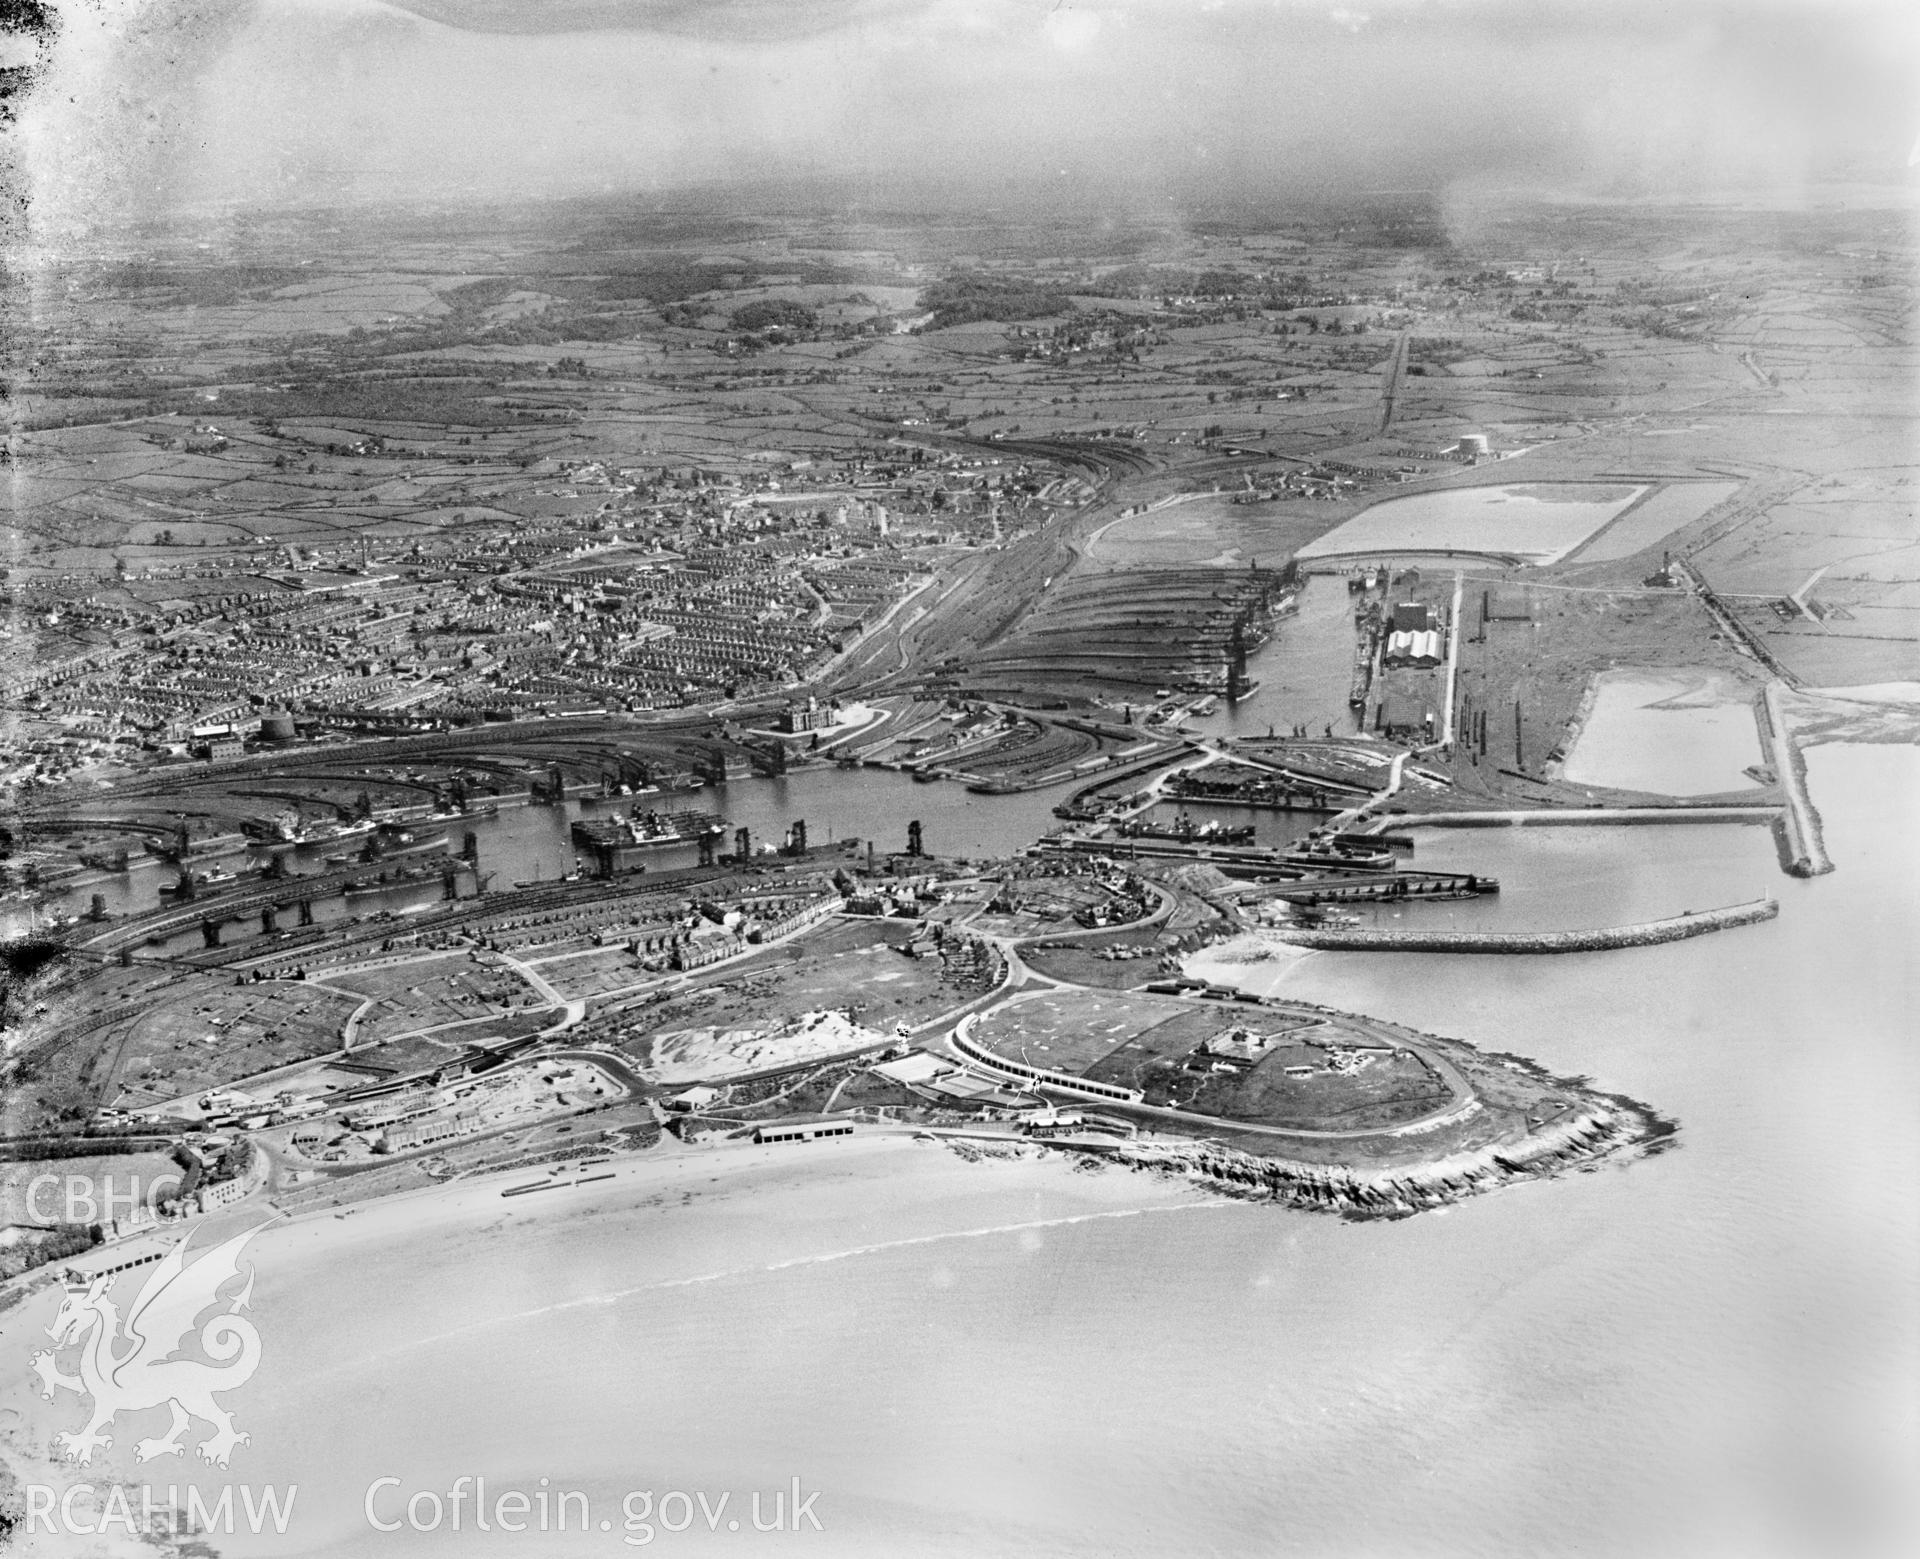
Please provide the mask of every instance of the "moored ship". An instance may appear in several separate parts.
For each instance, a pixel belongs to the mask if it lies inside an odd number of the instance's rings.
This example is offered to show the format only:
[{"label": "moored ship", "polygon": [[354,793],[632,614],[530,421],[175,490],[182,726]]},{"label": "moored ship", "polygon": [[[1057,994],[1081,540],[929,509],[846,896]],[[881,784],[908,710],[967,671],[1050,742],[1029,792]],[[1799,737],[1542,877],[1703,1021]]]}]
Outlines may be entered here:
[{"label": "moored ship", "polygon": [[670,845],[694,842],[705,836],[722,834],[726,828],[724,818],[712,813],[691,809],[663,812],[637,806],[632,809],[626,828],[632,844],[641,847]]},{"label": "moored ship", "polygon": [[1165,840],[1187,843],[1233,844],[1252,844],[1255,834],[1254,824],[1230,825],[1216,820],[1197,824],[1190,818],[1183,816],[1171,824],[1143,820],[1129,820],[1118,825],[1118,831],[1123,837]]},{"label": "moored ship", "polygon": [[590,855],[602,874],[641,869],[638,859],[651,850],[675,846],[697,845],[717,840],[725,833],[725,820],[714,814],[690,809],[664,813],[636,807],[628,818],[581,819],[570,825],[573,845]]}]

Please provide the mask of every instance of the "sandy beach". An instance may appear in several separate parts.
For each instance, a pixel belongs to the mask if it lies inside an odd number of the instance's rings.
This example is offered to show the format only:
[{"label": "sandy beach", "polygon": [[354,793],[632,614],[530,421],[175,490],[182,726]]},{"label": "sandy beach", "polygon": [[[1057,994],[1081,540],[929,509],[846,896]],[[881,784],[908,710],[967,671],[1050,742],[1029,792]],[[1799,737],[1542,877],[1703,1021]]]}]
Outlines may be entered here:
[{"label": "sandy beach", "polygon": [[[298,1487],[286,1533],[219,1535],[222,1555],[532,1557],[665,1551],[858,1555],[1227,1555],[1823,1553],[1807,1513],[1848,1508],[1859,1554],[1910,1551],[1911,1511],[1891,1498],[1910,1451],[1914,1162],[1899,1125],[1913,1092],[1908,991],[1872,978],[1905,953],[1914,920],[1910,749],[1819,747],[1809,757],[1815,785],[1839,771],[1866,801],[1830,808],[1837,873],[1785,887],[1781,917],[1749,932],[1627,954],[1642,977],[1622,982],[1611,954],[1513,961],[1503,979],[1407,958],[1319,954],[1236,971],[1292,994],[1417,1025],[1439,1008],[1460,1038],[1655,1100],[1682,1124],[1678,1151],[1475,1198],[1415,1219],[1358,1224],[1245,1203],[1209,1204],[1189,1183],[1033,1160],[975,1162],[908,1138],[648,1152],[607,1181],[502,1200],[511,1176],[271,1229],[253,1247],[261,1368],[227,1403],[252,1439],[219,1476],[182,1457],[85,1475],[221,1490]],[[375,1530],[363,1502],[387,1523],[484,1478],[491,1499],[541,1491],[587,1499],[596,1525],[554,1532]],[[52,1307],[49,1295],[0,1318],[0,1368],[13,1383],[0,1450],[34,1479],[66,1483],[78,1470],[48,1467],[47,1436],[79,1415],[28,1395],[24,1366]],[[1612,873],[1565,875],[1542,920],[1583,924],[1631,909]],[[1658,902],[1697,884],[1703,861],[1664,839],[1630,890]],[[752,1513],[797,1483],[819,1499],[823,1532],[755,1534]],[[674,1529],[627,1532],[627,1495],[707,1494],[720,1523],[669,1503]],[[131,1539],[31,1535],[18,1551],[60,1557],[154,1552]],[[1770,861],[1751,830],[1700,830],[1734,877]],[[1795,972],[1812,963],[1863,997],[1841,1024]],[[1755,1262],[1780,1275],[1778,1296],[1755,1295]],[[1509,855],[1558,837],[1511,831]],[[1809,1459],[1809,1434],[1847,1454]]]},{"label": "sandy beach", "polygon": [[[251,1438],[223,1473],[185,1456],[135,1464],[133,1441],[165,1427],[160,1410],[114,1427],[115,1446],[86,1469],[54,1460],[48,1441],[83,1416],[72,1393],[51,1404],[26,1391],[0,1428],[0,1448],[17,1482],[149,1485],[163,1507],[167,1485],[195,1485],[210,1503],[226,1485],[299,1485],[297,1511],[285,1534],[216,1536],[220,1554],[363,1554],[371,1537],[364,1509],[366,1487],[380,1476],[401,1477],[407,1490],[446,1486],[463,1474],[486,1476],[498,1487],[551,1475],[614,1510],[629,1485],[646,1488],[679,1437],[667,1434],[636,1464],[630,1416],[644,1391],[700,1395],[716,1361],[648,1362],[649,1314],[668,1313],[671,1349],[712,1350],[718,1359],[778,1350],[777,1323],[741,1331],[718,1319],[743,1302],[755,1315],[784,1288],[840,1268],[848,1285],[863,1281],[859,1268],[898,1254],[969,1261],[968,1248],[1034,1253],[1071,1226],[1219,1205],[1207,1192],[1169,1177],[1076,1168],[1060,1155],[969,1158],[900,1133],[802,1145],[676,1144],[590,1169],[613,1178],[505,1199],[501,1189],[547,1178],[524,1169],[264,1225],[246,1250],[256,1272],[251,1313],[263,1338],[259,1373],[224,1400]],[[0,1374],[21,1381],[58,1300],[44,1291],[14,1311],[0,1338]],[[195,1229],[193,1252],[260,1218],[241,1210]],[[21,1554],[71,1555],[72,1535],[35,1533],[20,1539]],[[739,1488],[773,1489],[797,1474],[747,1465]],[[548,1553],[537,1541],[493,1533],[487,1551]],[[101,1553],[153,1551],[113,1533],[85,1540]],[[146,1274],[135,1269],[114,1290],[124,1312]],[[502,1433],[502,1413],[542,1427],[524,1437]],[[634,1372],[634,1393],[606,1390],[609,1373]],[[440,1540],[406,1530],[411,1544]]]}]

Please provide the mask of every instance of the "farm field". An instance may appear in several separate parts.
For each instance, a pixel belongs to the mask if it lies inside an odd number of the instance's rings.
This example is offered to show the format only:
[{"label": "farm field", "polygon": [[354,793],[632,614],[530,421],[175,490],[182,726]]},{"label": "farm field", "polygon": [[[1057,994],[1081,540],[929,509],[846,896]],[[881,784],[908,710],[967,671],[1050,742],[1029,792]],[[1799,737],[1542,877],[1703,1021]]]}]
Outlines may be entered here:
[{"label": "farm field", "polygon": [[345,1024],[357,1004],[351,997],[295,983],[269,981],[226,990],[191,989],[154,1005],[133,1027],[121,1049],[119,1107],[135,1110],[339,1049]]},{"label": "farm field", "polygon": [[482,1018],[539,999],[517,974],[463,952],[323,977],[328,986],[372,1000],[361,1016],[356,1031],[357,1045],[380,1044],[404,1033]]},{"label": "farm field", "polygon": [[1667,484],[1637,501],[1604,526],[1597,535],[1568,555],[1568,562],[1617,562],[1649,551],[1674,534],[1697,522],[1740,490],[1739,483],[1702,481]]}]

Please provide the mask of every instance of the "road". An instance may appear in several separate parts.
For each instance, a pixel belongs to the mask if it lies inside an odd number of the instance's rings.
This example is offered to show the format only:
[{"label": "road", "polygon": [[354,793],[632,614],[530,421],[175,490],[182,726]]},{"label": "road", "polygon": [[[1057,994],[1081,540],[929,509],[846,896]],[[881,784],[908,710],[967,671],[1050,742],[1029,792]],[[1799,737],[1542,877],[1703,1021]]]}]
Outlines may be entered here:
[{"label": "road", "polygon": [[[1182,1109],[1091,1099],[1068,1088],[1053,1088],[1016,1079],[1013,1085],[1024,1091],[1032,1088],[1084,1104],[1098,1102],[1101,1108],[1131,1114],[1219,1131],[1305,1141],[1351,1141],[1420,1132],[1443,1125],[1477,1107],[1473,1089],[1459,1069],[1438,1052],[1364,1019],[1346,1015],[1345,1022],[1357,1033],[1377,1043],[1412,1053],[1433,1072],[1447,1091],[1446,1101],[1412,1120],[1387,1127],[1349,1128],[1336,1130],[1284,1127],[1207,1115]],[[1009,1079],[997,1077],[969,1058],[953,1042],[953,1034],[965,1025],[966,1019],[943,1039],[939,1053],[997,1085],[1005,1086]],[[1028,1000],[1046,993],[1036,989],[1011,995],[1008,1001]],[[1086,990],[1069,982],[1054,980],[1050,984],[1058,990]],[[979,1041],[973,1041],[979,1049],[989,1048]]]},{"label": "road", "polygon": [[1448,651],[1443,723],[1438,741],[1420,750],[1424,752],[1449,749],[1453,741],[1462,607],[1464,587],[1464,573],[1456,569],[1448,630]]},{"label": "road", "polygon": [[[1435,1074],[1447,1091],[1447,1100],[1414,1120],[1389,1127],[1324,1130],[1272,1126],[1198,1114],[1190,1111],[1137,1104],[1112,1106],[1191,1127],[1197,1124],[1219,1130],[1312,1141],[1343,1141],[1415,1132],[1442,1125],[1473,1106],[1475,1098],[1470,1084],[1456,1066],[1437,1051],[1364,1017],[1345,1015],[1346,1026],[1375,1043],[1412,1052]],[[995,936],[968,924],[966,929],[997,947],[1006,962],[1006,974],[998,989],[960,1014],[949,1014],[939,1022],[947,1031],[927,1047],[965,1067],[978,1067],[953,1044],[953,1036],[978,1016],[1000,1006],[1056,992],[1093,992],[1089,987],[1032,970],[1020,957],[1021,946],[1036,941],[1081,940],[1163,925],[1176,906],[1175,896],[1156,885],[1148,884],[1158,902],[1150,915],[1127,925],[1038,937],[1010,938]],[[1064,1090],[1056,1090],[1066,1097],[1081,1098]],[[1300,1008],[1303,1015],[1320,1016]]]},{"label": "road", "polygon": [[1703,604],[1730,641],[1762,665],[1789,689],[1798,689],[1801,681],[1776,658],[1766,644],[1728,609],[1695,565],[1686,559],[1674,558],[1670,568],[1687,582],[1689,589]]},{"label": "road", "polygon": [[561,1011],[562,1017],[554,1026],[542,1033],[561,1032],[576,1025],[584,1019],[587,1005],[585,999],[568,999],[531,965],[503,952],[498,952],[493,955],[503,964],[512,969],[548,1003],[550,1008]]},{"label": "road", "polygon": [[1379,433],[1386,434],[1393,422],[1409,356],[1410,331],[1401,330],[1383,372],[1382,411]]}]

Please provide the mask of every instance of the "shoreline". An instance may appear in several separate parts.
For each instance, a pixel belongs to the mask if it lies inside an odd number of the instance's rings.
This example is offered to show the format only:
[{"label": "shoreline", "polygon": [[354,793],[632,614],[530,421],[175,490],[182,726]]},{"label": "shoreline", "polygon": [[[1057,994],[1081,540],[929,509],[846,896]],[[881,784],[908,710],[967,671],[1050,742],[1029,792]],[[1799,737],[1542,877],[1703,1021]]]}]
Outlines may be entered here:
[{"label": "shoreline", "polygon": [[[503,1195],[504,1190],[541,1173],[539,1164],[493,1168],[344,1205],[316,1204],[290,1210],[266,1196],[237,1203],[191,1221],[156,1225],[10,1279],[0,1310],[21,1308],[40,1290],[57,1283],[60,1269],[90,1271],[120,1264],[145,1253],[155,1241],[190,1240],[195,1250],[215,1243],[250,1221],[263,1233],[326,1232],[336,1223],[351,1244],[389,1232],[403,1238],[418,1233],[420,1215],[438,1218],[442,1230],[465,1220],[488,1225],[504,1213],[533,1212],[527,1223],[557,1222],[578,1211],[576,1203],[612,1195],[651,1198],[687,1179],[706,1184],[765,1178],[773,1195],[818,1190],[823,1171],[846,1170],[850,1164],[925,1145],[926,1128],[902,1124],[894,1127],[861,1126],[850,1137],[808,1147],[808,1157],[798,1157],[793,1149],[715,1135],[690,1146],[665,1135],[654,1146],[593,1164],[593,1180],[554,1178],[553,1189],[583,1195],[542,1197],[533,1203]],[[1016,1156],[1039,1159],[1042,1144],[1031,1139],[983,1132],[978,1137],[1023,1150]],[[579,1160],[581,1154],[553,1156],[555,1163]]]},{"label": "shoreline", "polygon": [[1808,789],[1802,742],[1796,739],[1781,702],[1782,683],[1777,680],[1768,684],[1761,699],[1766,718],[1768,743],[1776,775],[1784,796],[1784,805],[1774,830],[1783,870],[1793,876],[1812,877],[1832,872],[1835,866],[1825,850],[1822,826]]},{"label": "shoreline", "polygon": [[1189,1149],[1158,1141],[1150,1145],[1119,1146],[1102,1156],[1133,1170],[1176,1174],[1238,1200],[1276,1203],[1291,1210],[1336,1214],[1349,1221],[1399,1220],[1516,1183],[1556,1178],[1564,1173],[1597,1169],[1604,1161],[1630,1155],[1651,1156],[1676,1144],[1678,1124],[1626,1096],[1598,1095],[1607,1108],[1591,1107],[1511,1146],[1488,1145],[1456,1152],[1427,1164],[1363,1173],[1344,1165],[1323,1165],[1256,1155],[1216,1143],[1196,1143]]},{"label": "shoreline", "polygon": [[[988,1147],[974,1163],[902,1131],[797,1148],[731,1143],[650,1151],[611,1163],[616,1178],[524,1199],[499,1196],[527,1172],[508,1170],[385,1198],[351,1212],[327,1209],[270,1221],[235,1207],[193,1229],[189,1261],[253,1221],[263,1224],[241,1261],[258,1272],[251,1309],[281,1382],[270,1405],[259,1395],[266,1376],[232,1403],[241,1425],[260,1441],[221,1470],[187,1456],[140,1464],[133,1451],[151,1416],[115,1423],[113,1445],[87,1465],[62,1460],[49,1442],[54,1431],[74,1427],[80,1410],[69,1392],[50,1403],[29,1388],[28,1356],[46,1346],[52,1300],[42,1292],[10,1310],[0,1331],[0,1370],[22,1384],[0,1429],[0,1506],[18,1499],[22,1485],[126,1487],[137,1512],[141,1485],[194,1484],[211,1495],[238,1478],[287,1482],[288,1455],[302,1455],[288,1431],[308,1397],[325,1404],[334,1388],[326,1353],[310,1346],[314,1325],[345,1356],[409,1361],[517,1335],[549,1313],[598,1316],[612,1306],[711,1285],[755,1287],[831,1263],[909,1258],[918,1246],[996,1242],[1015,1252],[1035,1251],[1051,1229],[1229,1205],[1212,1187],[1088,1175],[1023,1141]],[[365,1552],[364,1545],[336,1550],[328,1523],[358,1514],[358,1503],[306,1506],[308,1481],[323,1501],[325,1478],[301,1476],[303,1518],[322,1523],[320,1551]],[[466,1285],[457,1278],[480,1253],[527,1278]],[[14,1533],[19,1553],[62,1556],[74,1551],[72,1538]],[[110,1549],[111,1533],[86,1551],[153,1555],[139,1538]],[[122,1310],[144,1276],[137,1269],[115,1283]],[[373,1284],[386,1303],[355,1302],[358,1284]],[[565,1280],[568,1270],[592,1270],[590,1286]]]},{"label": "shoreline", "polygon": [[[1350,1221],[1399,1220],[1514,1184],[1595,1170],[1605,1162],[1658,1155],[1678,1145],[1679,1123],[1631,1096],[1592,1089],[1587,1079],[1561,1076],[1522,1054],[1478,1050],[1464,1041],[1409,1030],[1458,1061],[1463,1057],[1579,1101],[1554,1120],[1512,1142],[1491,1142],[1457,1148],[1429,1160],[1373,1169],[1251,1153],[1225,1142],[1197,1139],[1188,1144],[1165,1138],[1089,1149],[1084,1144],[1062,1144],[1063,1151],[1088,1151],[1135,1171],[1176,1175],[1236,1200],[1277,1203],[1293,1210],[1337,1215]],[[1466,1114],[1482,1114],[1487,1107],[1477,1089]]]},{"label": "shoreline", "polygon": [[[267,1193],[185,1223],[156,1225],[23,1274],[0,1287],[0,1312],[21,1313],[68,1269],[85,1272],[115,1267],[181,1240],[200,1250],[251,1221],[262,1235],[298,1235],[340,1248],[407,1238],[425,1216],[444,1231],[526,1210],[529,1223],[560,1223],[579,1212],[580,1196],[654,1198],[683,1181],[718,1182],[776,1195],[819,1194],[850,1165],[930,1143],[968,1159],[1045,1161],[1052,1158],[1172,1174],[1196,1189],[1232,1199],[1272,1202],[1296,1210],[1365,1218],[1410,1216],[1516,1180],[1546,1178],[1630,1152],[1659,1152],[1677,1134],[1678,1125],[1631,1097],[1593,1092],[1580,1080],[1557,1077],[1526,1057],[1481,1051],[1463,1042],[1420,1032],[1417,1039],[1455,1060],[1495,1067],[1580,1101],[1561,1119],[1510,1141],[1481,1143],[1379,1169],[1250,1152],[1232,1144],[1233,1127],[1221,1120],[1207,1138],[1156,1130],[1130,1141],[1022,1137],[988,1122],[939,1125],[859,1123],[849,1137],[798,1159],[791,1150],[720,1136],[691,1146],[663,1136],[654,1146],[594,1163],[592,1179],[547,1168],[552,1194],[529,1201],[505,1197],[506,1189],[541,1175],[539,1163],[489,1169],[352,1203],[291,1207]],[[1509,1106],[1474,1086],[1464,1104],[1422,1130],[1458,1126]],[[1360,1141],[1405,1139],[1407,1127],[1383,1126]],[[554,1154],[554,1166],[582,1155]]]}]

